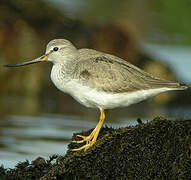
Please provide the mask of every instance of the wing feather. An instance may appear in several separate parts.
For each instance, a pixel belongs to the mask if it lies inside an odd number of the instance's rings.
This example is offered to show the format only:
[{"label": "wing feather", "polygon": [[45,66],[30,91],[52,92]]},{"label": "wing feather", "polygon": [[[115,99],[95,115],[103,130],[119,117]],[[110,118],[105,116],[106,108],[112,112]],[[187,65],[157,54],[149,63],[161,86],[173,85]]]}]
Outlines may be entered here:
[{"label": "wing feather", "polygon": [[76,66],[75,72],[75,76],[80,80],[82,84],[87,85],[91,87],[102,91],[116,93],[129,92],[146,89],[167,87],[176,88],[180,86],[179,83],[173,83],[169,81],[159,79],[131,64],[117,57],[107,54],[96,54],[93,53],[89,56],[87,56],[87,59],[79,61]]}]

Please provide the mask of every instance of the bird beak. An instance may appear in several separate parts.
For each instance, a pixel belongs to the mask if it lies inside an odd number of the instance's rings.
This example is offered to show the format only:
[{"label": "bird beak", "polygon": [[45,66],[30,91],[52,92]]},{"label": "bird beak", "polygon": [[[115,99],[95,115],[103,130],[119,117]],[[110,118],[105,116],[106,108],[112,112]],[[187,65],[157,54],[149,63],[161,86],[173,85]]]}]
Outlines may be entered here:
[{"label": "bird beak", "polygon": [[23,66],[36,63],[43,62],[48,60],[48,55],[44,55],[40,57],[33,60],[21,63],[13,64],[7,64],[3,66],[7,67],[16,67]]}]

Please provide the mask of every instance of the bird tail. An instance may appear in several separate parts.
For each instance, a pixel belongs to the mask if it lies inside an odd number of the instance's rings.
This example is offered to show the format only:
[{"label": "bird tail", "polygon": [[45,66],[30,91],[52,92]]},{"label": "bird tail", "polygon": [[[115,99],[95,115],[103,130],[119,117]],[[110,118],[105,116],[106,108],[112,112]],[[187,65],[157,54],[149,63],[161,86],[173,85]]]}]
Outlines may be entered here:
[{"label": "bird tail", "polygon": [[168,88],[171,90],[184,90],[188,88],[189,87],[185,84],[181,83],[167,83],[166,86]]},{"label": "bird tail", "polygon": [[172,82],[164,80],[158,79],[153,79],[155,80],[151,80],[147,83],[151,84],[149,85],[155,88],[168,88],[170,90],[184,90],[188,88],[189,87],[185,84],[176,82]]},{"label": "bird tail", "polygon": [[186,84],[182,83],[177,83],[178,85],[177,90],[184,90],[188,88],[188,86]]}]

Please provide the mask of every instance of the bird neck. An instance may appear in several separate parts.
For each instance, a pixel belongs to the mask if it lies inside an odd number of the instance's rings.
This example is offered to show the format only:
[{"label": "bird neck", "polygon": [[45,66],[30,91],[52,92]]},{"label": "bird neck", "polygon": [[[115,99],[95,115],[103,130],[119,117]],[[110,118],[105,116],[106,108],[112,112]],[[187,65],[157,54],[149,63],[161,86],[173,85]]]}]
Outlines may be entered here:
[{"label": "bird neck", "polygon": [[72,62],[62,63],[54,63],[51,71],[51,76],[61,76],[59,77],[66,79],[64,80],[71,79],[72,75],[73,76],[76,65],[77,62],[73,61],[75,62],[70,63]]}]

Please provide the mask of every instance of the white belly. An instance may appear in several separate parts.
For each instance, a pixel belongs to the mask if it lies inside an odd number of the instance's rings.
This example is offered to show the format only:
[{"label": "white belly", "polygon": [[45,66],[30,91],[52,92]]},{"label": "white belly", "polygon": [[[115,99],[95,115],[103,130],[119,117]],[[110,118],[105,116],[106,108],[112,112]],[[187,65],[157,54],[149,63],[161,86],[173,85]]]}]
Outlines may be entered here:
[{"label": "white belly", "polygon": [[72,80],[61,84],[54,82],[54,83],[58,89],[69,94],[76,100],[80,103],[87,107],[105,109],[110,109],[118,107],[126,107],[132,104],[134,104],[153,96],[169,90],[171,89],[166,88],[147,90],[142,90],[134,92],[126,93],[108,93],[87,87],[80,84],[75,80]]},{"label": "white belly", "polygon": [[106,109],[110,109],[118,107],[126,107],[132,104],[134,104],[144,100],[150,97],[152,97],[163,92],[168,91],[168,89],[166,88],[150,90],[142,90],[134,92],[126,93],[109,93],[98,91],[94,89],[87,88],[80,85],[76,85],[74,90],[69,93],[79,102],[84,105],[88,107]]},{"label": "white belly", "polygon": [[64,92],[69,94],[80,103],[88,107],[95,108],[106,109],[110,109],[118,107],[124,107],[137,103],[150,97],[152,97],[163,92],[168,91],[173,89],[165,88],[146,90],[141,90],[133,92],[125,93],[109,93],[101,91],[88,87],[84,86],[85,85],[80,84],[78,80],[73,80],[65,77],[61,70],[59,66],[53,66],[51,73],[51,79],[57,88]]}]

